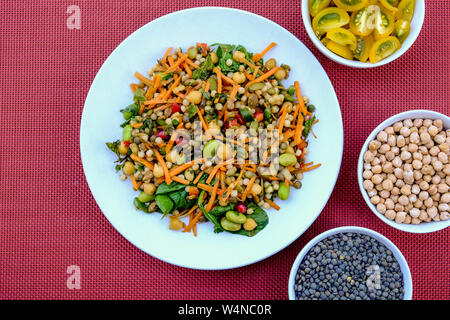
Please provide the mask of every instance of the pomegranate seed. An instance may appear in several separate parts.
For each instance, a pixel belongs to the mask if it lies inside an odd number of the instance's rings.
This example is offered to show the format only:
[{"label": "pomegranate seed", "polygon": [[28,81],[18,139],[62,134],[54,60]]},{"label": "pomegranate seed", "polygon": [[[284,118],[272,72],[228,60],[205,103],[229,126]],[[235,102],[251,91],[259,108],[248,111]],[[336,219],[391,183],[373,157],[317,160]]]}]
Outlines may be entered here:
[{"label": "pomegranate seed", "polygon": [[246,205],[242,203],[239,203],[236,207],[237,211],[241,213],[246,213],[247,209]]},{"label": "pomegranate seed", "polygon": [[179,112],[181,112],[181,108],[179,104],[177,103],[173,103],[172,110],[172,114],[173,114],[177,112],[181,113]]},{"label": "pomegranate seed", "polygon": [[159,137],[163,139],[164,140],[166,140],[170,138],[166,135],[164,130],[162,130],[157,133],[157,137]]},{"label": "pomegranate seed", "polygon": [[123,141],[123,142],[127,148],[128,147],[130,146],[130,142],[128,141]]}]

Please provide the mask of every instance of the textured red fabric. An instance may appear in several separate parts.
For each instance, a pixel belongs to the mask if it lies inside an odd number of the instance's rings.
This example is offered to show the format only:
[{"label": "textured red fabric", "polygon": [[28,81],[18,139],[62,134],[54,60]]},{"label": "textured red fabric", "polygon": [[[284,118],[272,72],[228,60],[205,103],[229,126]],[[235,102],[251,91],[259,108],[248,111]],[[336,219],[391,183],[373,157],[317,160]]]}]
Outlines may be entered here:
[{"label": "textured red fabric", "polygon": [[[215,0],[135,1],[102,0],[90,1],[35,0],[31,1],[3,1],[0,7],[1,25],[0,92],[1,101],[0,136],[0,298],[5,299],[230,299],[286,299],[288,275],[293,261],[300,250],[311,238],[330,228],[347,225],[355,225],[371,228],[390,238],[402,251],[409,263],[413,278],[415,299],[450,299],[449,261],[449,229],[430,234],[415,235],[395,230],[382,222],[367,208],[358,190],[356,168],[359,151],[366,137],[376,125],[389,116],[408,109],[425,108],[449,114],[450,88],[450,64],[449,60],[450,28],[447,19],[450,9],[450,2],[446,0],[427,1],[426,19],[421,35],[413,46],[402,58],[384,67],[368,70],[355,70],[332,62],[315,49],[302,24],[299,0],[271,1]],[[327,206],[311,228],[289,247],[268,259],[245,268],[223,271],[196,271],[173,266],[160,261],[139,250],[126,240],[110,225],[97,206],[90,192],[83,174],[79,152],[79,127],[84,101],[95,74],[111,51],[131,33],[151,20],[173,11],[203,5],[227,6],[247,10],[271,19],[290,31],[306,44],[318,58],[331,78],[341,104],[345,133],[345,146],[341,172],[334,192]],[[67,7],[74,4],[81,8],[82,25],[80,30],[70,30],[66,27]],[[78,265],[81,269],[81,290],[69,290],[66,286],[68,265]]]}]

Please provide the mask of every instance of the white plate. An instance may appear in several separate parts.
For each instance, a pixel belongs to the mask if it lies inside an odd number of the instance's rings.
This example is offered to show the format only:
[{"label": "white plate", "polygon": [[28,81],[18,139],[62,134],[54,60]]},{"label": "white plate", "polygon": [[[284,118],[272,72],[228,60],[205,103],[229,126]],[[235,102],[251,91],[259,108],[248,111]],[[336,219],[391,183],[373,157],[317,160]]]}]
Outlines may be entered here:
[{"label": "white plate", "polygon": [[[340,108],[332,84],[320,64],[308,49],[288,31],[271,21],[251,13],[234,9],[205,7],[175,12],[155,20],[136,31],[117,47],[105,62],[94,79],[86,100],[83,112],[80,131],[80,147],[84,171],[91,191],[101,210],[114,227],[127,239],[137,247],[157,258],[176,265],[198,269],[227,269],[247,265],[269,257],[287,246],[299,237],[315,220],[325,205],[334,187],[340,167],[343,148],[343,128]],[[317,106],[317,114],[320,121],[313,129],[319,139],[311,138],[308,161],[322,162],[321,168],[305,174],[302,190],[292,190],[289,200],[279,204],[283,208],[278,212],[269,209],[269,225],[261,232],[252,238],[226,233],[215,234],[211,223],[200,224],[197,236],[168,230],[168,219],[161,220],[161,214],[145,214],[134,209],[133,198],[137,195],[132,190],[130,181],[121,182],[114,169],[115,155],[105,147],[105,142],[121,139],[122,129],[118,126],[124,121],[120,109],[132,102],[132,95],[129,84],[136,81],[133,75],[135,71],[146,73],[170,46],[186,49],[195,42],[241,44],[252,52],[259,52],[273,41],[277,42],[277,46],[268,53],[266,58],[275,57],[277,61],[291,66],[289,83],[299,79],[303,94],[309,96],[312,103]]]}]

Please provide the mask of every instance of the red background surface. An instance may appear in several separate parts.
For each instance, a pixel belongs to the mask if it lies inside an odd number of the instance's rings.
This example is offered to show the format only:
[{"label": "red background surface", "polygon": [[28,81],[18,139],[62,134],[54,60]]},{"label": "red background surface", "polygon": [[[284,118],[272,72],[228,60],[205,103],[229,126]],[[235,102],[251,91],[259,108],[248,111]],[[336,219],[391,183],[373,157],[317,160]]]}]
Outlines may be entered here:
[{"label": "red background surface", "polygon": [[[384,67],[368,70],[356,70],[336,64],[318,52],[310,41],[302,24],[299,0],[275,1],[201,1],[197,0],[181,1],[87,1],[18,1],[4,0],[0,7],[1,25],[0,94],[1,99],[0,138],[0,298],[5,299],[235,299],[287,299],[287,282],[291,265],[301,248],[316,235],[330,228],[348,225],[368,227],[388,237],[401,249],[411,267],[415,299],[450,299],[449,261],[449,229],[432,234],[414,235],[395,230],[382,222],[367,208],[358,189],[356,174],[357,157],[367,135],[384,119],[399,112],[416,108],[425,108],[449,114],[450,82],[449,44],[450,28],[448,21],[450,2],[446,0],[428,1],[424,27],[418,40],[402,58]],[[79,127],[84,101],[95,74],[112,50],[131,33],[151,20],[173,11],[203,5],[227,6],[247,10],[273,20],[291,32],[307,45],[321,62],[335,87],[341,106],[344,121],[345,145],[341,172],[335,190],[323,212],[309,230],[285,250],[259,263],[238,269],[222,271],[200,271],[185,269],[164,263],[139,250],[126,240],[110,225],[97,206],[85,181],[79,153]],[[81,269],[81,290],[69,290],[66,286],[66,267],[77,264]],[[66,27],[67,7],[74,4],[81,8],[82,25],[80,30],[70,30]]]}]

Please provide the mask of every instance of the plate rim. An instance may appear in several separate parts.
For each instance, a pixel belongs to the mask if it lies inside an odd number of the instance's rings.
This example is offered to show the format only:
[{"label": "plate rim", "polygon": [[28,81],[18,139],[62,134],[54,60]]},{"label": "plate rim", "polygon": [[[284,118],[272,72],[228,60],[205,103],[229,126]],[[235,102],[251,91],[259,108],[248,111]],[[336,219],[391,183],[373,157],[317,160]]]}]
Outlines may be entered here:
[{"label": "plate rim", "polygon": [[[311,226],[317,219],[327,204],[335,188],[341,169],[345,140],[342,113],[335,89],[327,73],[317,58],[305,44],[291,32],[282,26],[263,16],[244,10],[234,8],[215,6],[203,6],[179,10],[161,16],[141,26],[123,39],[114,49],[103,62],[91,83],[83,105],[83,109],[80,124],[80,133],[79,138],[81,163],[82,161],[83,172],[91,194],[94,199],[96,204],[104,216],[115,230],[132,245],[152,257],[169,264],[193,270],[226,270],[235,269],[254,264],[262,261],[278,253],[286,248],[301,237]],[[332,97],[335,101],[339,109],[337,122],[339,125],[338,131],[341,137],[339,145],[339,155],[338,169],[333,180],[332,187],[329,192],[324,203],[311,222],[305,228],[302,232],[298,234],[295,238],[291,239],[277,249],[260,257],[247,262],[229,265],[211,267],[193,266],[184,264],[165,257],[158,256],[145,250],[142,246],[133,242],[122,232],[119,229],[103,211],[94,193],[86,173],[86,160],[82,160],[85,156],[85,152],[83,152],[83,142],[84,138],[83,129],[85,125],[85,107],[91,93],[93,85],[97,80],[102,71],[105,67],[105,64],[109,61],[116,51],[123,46],[128,39],[144,31],[145,28],[169,16],[182,14],[188,12],[197,11],[212,10],[210,9],[235,12],[255,17],[285,32],[292,37],[292,40],[305,47],[313,59],[315,59],[332,87]]]}]

